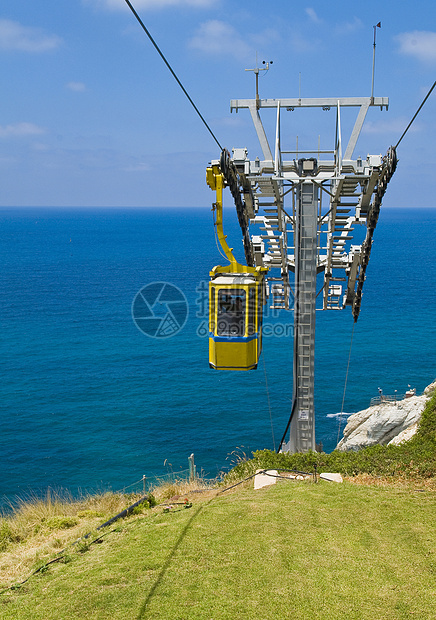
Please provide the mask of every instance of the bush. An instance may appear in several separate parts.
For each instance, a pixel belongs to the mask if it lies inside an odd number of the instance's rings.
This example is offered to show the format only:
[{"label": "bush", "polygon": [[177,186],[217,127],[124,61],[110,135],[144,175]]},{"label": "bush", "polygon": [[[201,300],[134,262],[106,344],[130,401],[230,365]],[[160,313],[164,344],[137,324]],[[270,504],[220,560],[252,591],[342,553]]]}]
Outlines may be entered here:
[{"label": "bush", "polygon": [[5,519],[1,518],[0,521],[0,551],[5,551],[8,547],[11,542],[17,542],[21,539],[17,532],[14,531],[12,524]]},{"label": "bush", "polygon": [[45,519],[44,524],[46,526],[51,530],[62,529],[68,529],[75,526],[79,523],[79,519],[77,517],[69,516],[55,516]]},{"label": "bush", "polygon": [[77,517],[82,518],[90,518],[103,517],[106,515],[103,513],[105,512],[87,509],[86,510],[82,510],[77,513]]}]

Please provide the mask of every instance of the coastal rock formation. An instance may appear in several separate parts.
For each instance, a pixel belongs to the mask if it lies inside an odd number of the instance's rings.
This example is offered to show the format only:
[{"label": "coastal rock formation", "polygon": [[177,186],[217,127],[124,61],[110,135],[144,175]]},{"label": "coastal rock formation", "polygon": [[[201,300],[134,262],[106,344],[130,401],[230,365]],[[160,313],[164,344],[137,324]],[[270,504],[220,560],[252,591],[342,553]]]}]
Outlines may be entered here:
[{"label": "coastal rock formation", "polygon": [[426,388],[422,396],[414,396],[395,402],[383,402],[351,415],[344,430],[342,439],[337,446],[338,450],[345,451],[354,450],[378,444],[385,445],[390,443],[397,444],[410,439],[416,432],[421,415],[429,396],[436,387],[436,380]]},{"label": "coastal rock formation", "polygon": [[401,432],[390,441],[389,444],[398,445],[403,442],[407,441],[413,437],[417,430],[420,422],[416,422]]}]

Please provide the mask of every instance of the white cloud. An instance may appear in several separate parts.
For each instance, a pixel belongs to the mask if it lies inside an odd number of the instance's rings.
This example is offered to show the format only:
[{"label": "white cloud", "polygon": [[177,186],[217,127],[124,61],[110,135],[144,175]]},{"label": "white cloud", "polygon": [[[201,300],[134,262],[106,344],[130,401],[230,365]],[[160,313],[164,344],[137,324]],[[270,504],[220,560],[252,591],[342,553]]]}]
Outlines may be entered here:
[{"label": "white cloud", "polygon": [[12,164],[14,164],[17,162],[17,158],[16,157],[8,156],[0,156],[0,166]]},{"label": "white cloud", "polygon": [[51,150],[50,146],[41,142],[34,142],[31,147],[33,151],[42,152],[47,152]]},{"label": "white cloud", "polygon": [[23,26],[19,23],[8,19],[0,19],[0,50],[13,50],[31,52],[43,52],[57,48],[61,44],[61,39],[55,35],[48,35],[38,28]]},{"label": "white cloud", "polygon": [[305,11],[306,13],[309,17],[314,23],[322,23],[322,21],[318,16],[314,9],[312,8],[306,8]]},{"label": "white cloud", "polygon": [[12,125],[0,126],[0,138],[17,137],[22,137],[38,135],[45,133],[44,129],[32,123],[25,122],[21,122]]},{"label": "white cloud", "polygon": [[[371,134],[394,134],[398,138],[399,138],[407,126],[410,119],[403,117],[398,117],[400,118],[379,121],[375,122],[371,121],[366,121],[362,129],[362,133]],[[420,129],[417,123],[411,127],[410,131],[416,131]]]},{"label": "white cloud", "polygon": [[141,162],[137,164],[133,164],[124,168],[125,172],[148,172],[153,169],[152,168],[149,163]]},{"label": "white cloud", "polygon": [[436,32],[426,31],[415,31],[403,33],[396,36],[395,40],[399,42],[400,48],[399,50],[401,54],[412,56],[421,61],[433,63],[436,62]]},{"label": "white cloud", "polygon": [[315,39],[312,37],[306,37],[298,31],[296,30],[291,32],[289,36],[289,40],[294,51],[298,53],[309,52],[314,53],[321,48],[321,43],[319,39]]},{"label": "white cloud", "polygon": [[[133,0],[132,4],[137,11],[151,9],[165,9],[165,8],[178,6],[183,7],[206,8],[211,7],[216,5],[216,0]],[[125,1],[126,0],[84,0],[85,3],[89,4],[93,4],[100,7],[112,10],[118,10],[129,9]]]},{"label": "white cloud", "polygon": [[243,127],[247,125],[246,119],[243,119],[242,115],[236,114],[238,115],[233,115],[225,117],[217,118],[212,120],[214,126],[219,126],[217,125],[228,127]]},{"label": "white cloud", "polygon": [[71,81],[66,84],[66,88],[72,91],[77,92],[82,92],[86,90],[86,86],[83,82],[79,82]]},{"label": "white cloud", "polygon": [[268,28],[264,30],[249,37],[253,47],[257,50],[263,49],[270,48],[272,44],[280,42],[281,38],[279,32],[272,28]]},{"label": "white cloud", "polygon": [[205,53],[215,55],[229,55],[241,58],[252,57],[253,53],[252,47],[245,42],[233,26],[222,21],[216,20],[211,20],[201,24],[196,34],[189,43],[190,47]]},{"label": "white cloud", "polygon": [[351,33],[362,28],[363,27],[363,23],[358,17],[354,17],[353,21],[345,22],[341,23],[336,27],[336,31],[339,33]]}]

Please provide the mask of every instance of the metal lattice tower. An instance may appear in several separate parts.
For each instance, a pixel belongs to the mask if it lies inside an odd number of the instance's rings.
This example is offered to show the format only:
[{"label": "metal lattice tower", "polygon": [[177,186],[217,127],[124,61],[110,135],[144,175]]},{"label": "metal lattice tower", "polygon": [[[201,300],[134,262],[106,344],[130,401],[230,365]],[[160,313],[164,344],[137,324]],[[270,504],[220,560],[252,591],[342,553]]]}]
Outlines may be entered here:
[{"label": "metal lattice tower", "polygon": [[[388,108],[388,99],[384,97],[295,99],[260,99],[257,95],[255,99],[231,100],[231,111],[249,109],[261,147],[263,159],[250,160],[246,148],[233,148],[233,156],[226,165],[221,164],[235,200],[243,235],[247,264],[268,267],[268,282],[271,308],[294,309],[294,335],[293,402],[289,425],[289,439],[281,445],[283,451],[302,452],[315,449],[314,394],[315,308],[318,288],[322,296],[322,309],[341,309],[351,305],[354,321],[359,315],[363,285],[382,198],[396,165],[395,149],[391,146],[386,155],[368,155],[366,159],[351,159],[369,107]],[[320,108],[325,111],[335,110],[336,133],[332,149],[322,152],[319,147],[310,150],[281,150],[281,116],[283,112],[293,112],[309,108]],[[357,108],[357,116],[345,150],[342,141],[341,118],[343,108]],[[260,116],[262,109],[275,112],[276,127],[273,151]],[[365,228],[365,238],[353,243],[355,227]]]},{"label": "metal lattice tower", "polygon": [[296,191],[295,239],[294,320],[293,394],[293,401],[297,415],[293,416],[290,427],[289,451],[296,452],[304,452],[315,449],[314,416],[314,362],[315,340],[317,237],[318,187],[313,183],[306,181],[299,185]]}]

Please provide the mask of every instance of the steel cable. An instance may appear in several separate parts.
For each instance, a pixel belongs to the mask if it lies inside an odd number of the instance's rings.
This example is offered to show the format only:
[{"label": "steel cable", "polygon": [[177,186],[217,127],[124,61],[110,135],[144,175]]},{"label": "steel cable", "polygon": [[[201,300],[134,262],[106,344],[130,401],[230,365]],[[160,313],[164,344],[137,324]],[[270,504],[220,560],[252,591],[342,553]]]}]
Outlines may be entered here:
[{"label": "steel cable", "polygon": [[337,441],[338,446],[341,427],[341,424],[344,407],[345,398],[348,378],[350,363],[352,348],[354,333],[356,322],[353,322],[353,325],[351,337],[349,352],[347,367],[345,381],[343,395],[341,408],[341,412],[339,418],[338,430]]},{"label": "steel cable", "polygon": [[395,146],[395,150],[396,149],[409,129],[412,124],[422,108],[432,92],[436,85],[436,81],[435,81],[415,114],[406,128]]},{"label": "steel cable", "polygon": [[164,55],[143,22],[133,6],[129,0],[125,0],[126,3],[151,42],[171,73],[178,84],[187,98],[198,115],[206,127],[212,137],[220,149],[222,151],[222,147],[219,142],[215,135],[190,96],[179,79]]}]

